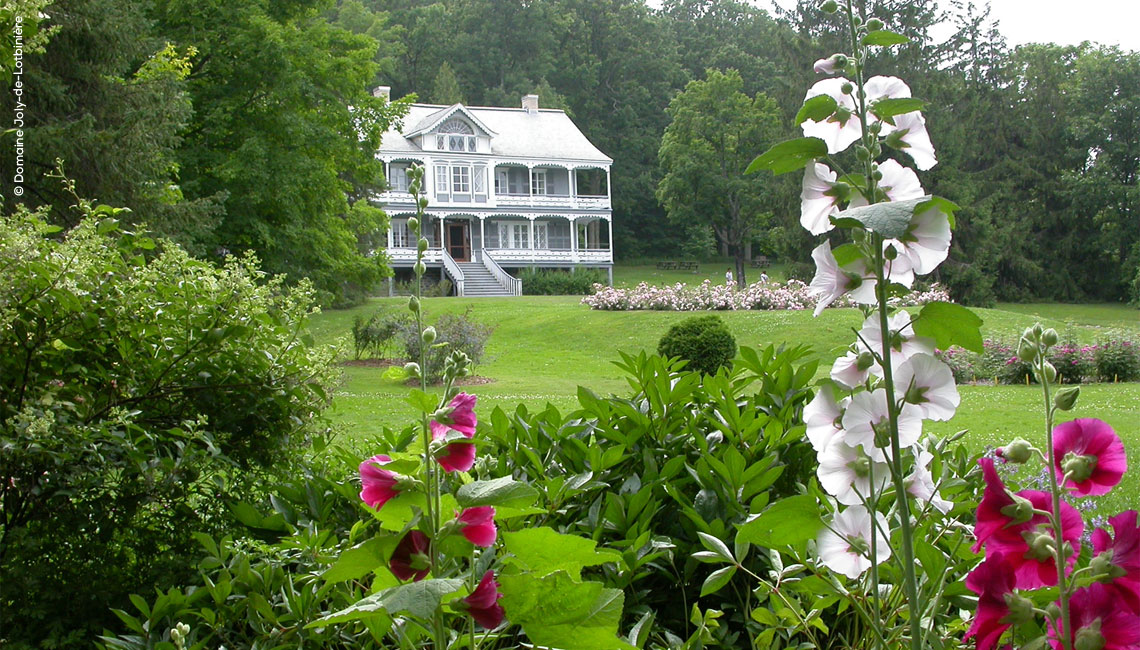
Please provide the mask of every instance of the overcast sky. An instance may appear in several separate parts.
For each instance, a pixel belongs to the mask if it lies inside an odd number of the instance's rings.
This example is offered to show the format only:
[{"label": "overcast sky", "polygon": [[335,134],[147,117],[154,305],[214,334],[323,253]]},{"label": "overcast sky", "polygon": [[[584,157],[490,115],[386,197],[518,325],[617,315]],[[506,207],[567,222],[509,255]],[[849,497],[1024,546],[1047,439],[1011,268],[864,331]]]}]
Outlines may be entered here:
[{"label": "overcast sky", "polygon": [[[1031,42],[1052,42],[1060,44],[1077,44],[1086,40],[1108,45],[1118,45],[1125,50],[1140,51],[1140,3],[1135,0],[991,0],[991,17],[999,21],[999,29],[1011,46]],[[774,1],[783,6],[794,6],[794,0],[753,0],[757,6],[770,8]],[[975,0],[976,4],[983,5],[985,0]]]}]

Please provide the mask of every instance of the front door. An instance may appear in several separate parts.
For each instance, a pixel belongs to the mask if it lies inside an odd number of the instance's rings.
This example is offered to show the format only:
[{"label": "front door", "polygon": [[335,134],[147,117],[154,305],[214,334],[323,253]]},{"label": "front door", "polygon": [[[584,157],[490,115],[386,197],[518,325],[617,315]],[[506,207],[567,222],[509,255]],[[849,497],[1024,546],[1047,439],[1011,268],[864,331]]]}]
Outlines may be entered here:
[{"label": "front door", "polygon": [[466,221],[447,223],[446,231],[447,237],[447,248],[449,255],[457,261],[462,262],[467,262],[470,258],[470,246],[469,223]]}]

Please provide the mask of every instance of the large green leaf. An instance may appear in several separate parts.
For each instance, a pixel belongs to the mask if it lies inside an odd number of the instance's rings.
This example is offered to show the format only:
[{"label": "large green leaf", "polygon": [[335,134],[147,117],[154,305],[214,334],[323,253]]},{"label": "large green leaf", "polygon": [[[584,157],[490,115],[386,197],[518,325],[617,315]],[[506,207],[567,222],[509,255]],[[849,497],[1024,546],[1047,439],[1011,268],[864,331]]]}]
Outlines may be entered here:
[{"label": "large green leaf", "polygon": [[529,507],[538,497],[538,492],[528,484],[513,480],[508,476],[495,479],[482,481],[476,481],[461,486],[456,493],[456,500],[462,508],[487,505],[521,508]]},{"label": "large green leaf", "polygon": [[365,575],[385,563],[385,558],[396,542],[394,536],[388,536],[381,538],[371,538],[341,553],[336,562],[321,575],[327,582],[336,582],[355,579]]},{"label": "large green leaf", "polygon": [[786,545],[796,545],[816,537],[822,525],[818,506],[815,499],[808,495],[800,495],[781,499],[759,515],[738,526],[737,540],[768,548]]},{"label": "large green leaf", "polygon": [[915,98],[890,98],[877,101],[870,106],[870,111],[881,118],[887,118],[924,109],[927,103],[923,100]]},{"label": "large green leaf", "polygon": [[914,320],[913,327],[916,334],[934,339],[938,348],[944,350],[954,345],[979,353],[984,352],[981,331],[982,319],[966,307],[957,304],[945,302],[932,302],[925,305]]},{"label": "large green leaf", "polygon": [[420,581],[398,586],[367,597],[347,608],[309,623],[305,628],[323,627],[328,625],[371,617],[380,612],[391,614],[406,612],[413,616],[423,619],[429,618],[439,606],[443,596],[456,591],[462,587],[463,579],[426,579]]},{"label": "large green leaf", "polygon": [[861,227],[875,232],[887,238],[900,238],[905,234],[917,207],[921,204],[931,201],[932,196],[926,196],[921,198],[902,201],[882,202],[850,209],[840,212],[834,219],[835,223],[842,227]]},{"label": "large green leaf", "polygon": [[624,602],[624,594],[619,589],[607,589],[597,582],[579,582],[562,570],[542,577],[531,573],[518,575],[502,575],[499,579],[502,596],[500,602],[509,621],[520,626],[535,646],[560,648],[564,650],[631,650],[635,648],[617,637],[617,633]]},{"label": "large green leaf", "polygon": [[862,40],[862,44],[866,45],[881,46],[885,47],[910,42],[910,39],[900,34],[886,30],[879,30],[868,33]]},{"label": "large green leaf", "polygon": [[762,170],[768,170],[773,172],[777,175],[801,169],[809,162],[827,155],[827,145],[822,139],[811,137],[806,137],[787,141],[775,145],[752,161],[744,173],[752,173]]},{"label": "large green leaf", "polygon": [[805,101],[795,118],[795,125],[799,125],[808,120],[820,122],[834,114],[838,107],[836,100],[827,94],[815,96]]},{"label": "large green leaf", "polygon": [[582,568],[621,560],[620,553],[607,549],[597,550],[594,540],[560,533],[548,527],[540,527],[514,532],[505,532],[502,536],[506,550],[515,556],[506,559],[507,562],[540,575],[563,571],[576,578],[580,576]]}]

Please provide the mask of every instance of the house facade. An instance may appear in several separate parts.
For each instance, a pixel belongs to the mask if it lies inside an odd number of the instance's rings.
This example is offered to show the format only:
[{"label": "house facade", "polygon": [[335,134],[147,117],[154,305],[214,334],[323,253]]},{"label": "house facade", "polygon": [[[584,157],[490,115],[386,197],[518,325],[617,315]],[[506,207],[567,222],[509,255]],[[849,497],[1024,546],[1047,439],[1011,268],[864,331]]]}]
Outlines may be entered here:
[{"label": "house facade", "polygon": [[384,163],[388,189],[373,199],[391,219],[386,252],[397,274],[414,266],[417,244],[406,223],[415,213],[414,197],[408,192],[408,170],[413,164],[425,167],[424,196],[429,200],[423,232],[429,243],[424,263],[452,281],[458,295],[519,295],[522,288],[514,276],[525,268],[604,269],[612,282],[613,251],[610,176],[611,159],[593,146],[562,110],[539,109],[537,95],[526,95],[520,108],[450,106],[413,104],[400,129],[386,131],[377,155]]}]

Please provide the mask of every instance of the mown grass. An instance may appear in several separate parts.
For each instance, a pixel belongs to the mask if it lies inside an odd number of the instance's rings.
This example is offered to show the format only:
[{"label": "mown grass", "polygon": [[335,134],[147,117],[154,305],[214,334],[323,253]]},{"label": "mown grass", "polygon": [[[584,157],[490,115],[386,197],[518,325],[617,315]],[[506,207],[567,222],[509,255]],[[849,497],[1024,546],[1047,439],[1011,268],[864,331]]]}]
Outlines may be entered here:
[{"label": "mown grass", "polygon": [[[628,393],[628,386],[622,374],[613,364],[621,352],[655,351],[658,339],[672,324],[694,314],[673,312],[607,312],[588,309],[577,297],[528,297],[524,298],[425,299],[425,312],[432,318],[446,312],[470,311],[471,318],[495,328],[476,374],[491,379],[491,383],[472,385],[465,389],[480,396],[480,411],[486,413],[496,406],[511,410],[522,404],[533,410],[550,403],[564,412],[574,409],[579,385],[603,395]],[[974,454],[1019,436],[1039,443],[1045,438],[1039,386],[961,386],[962,405],[951,423],[930,423],[927,430],[942,435],[968,429],[963,441]],[[828,309],[817,319],[806,311],[754,312],[718,312],[742,346],[761,347],[771,343],[808,344],[821,364],[821,377],[837,354],[852,340],[852,330],[860,325],[861,315],[854,309]],[[408,387],[384,377],[383,368],[345,367],[345,381],[336,394],[329,417],[344,430],[346,442],[365,445],[386,427],[399,428],[411,423],[414,413],[404,400]],[[1098,417],[1113,425],[1129,449],[1130,469],[1123,484],[1104,501],[1105,510],[1140,506],[1140,384],[1084,385],[1078,408],[1061,418]],[[1093,340],[1108,328],[1140,333],[1134,311],[1122,306],[1085,306],[1093,326],[1082,324],[1082,310],[1072,305],[1054,312],[1041,308],[1043,318],[1004,306],[998,309],[978,309],[986,336],[1011,338],[1036,320],[1082,340]],[[322,313],[313,319],[312,332],[320,343],[345,345],[345,357],[350,355],[349,335],[353,318],[382,309],[396,312],[405,309],[406,299],[376,299],[356,309]]]}]

